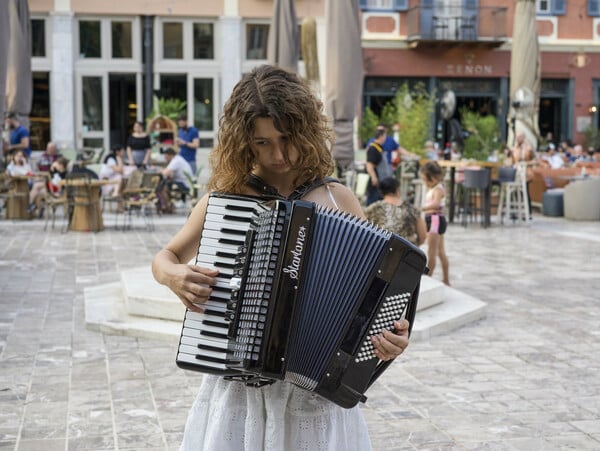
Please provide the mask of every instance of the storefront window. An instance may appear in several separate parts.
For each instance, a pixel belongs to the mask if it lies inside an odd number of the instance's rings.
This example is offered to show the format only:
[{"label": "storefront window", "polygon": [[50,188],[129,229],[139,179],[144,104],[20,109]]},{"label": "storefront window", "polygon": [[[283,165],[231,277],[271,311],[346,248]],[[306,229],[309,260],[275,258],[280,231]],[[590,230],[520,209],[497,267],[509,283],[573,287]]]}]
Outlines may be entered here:
[{"label": "storefront window", "polygon": [[209,131],[213,131],[213,107],[214,103],[213,98],[213,79],[194,79],[194,123],[199,130]]},{"label": "storefront window", "polygon": [[267,58],[267,47],[269,28],[269,24],[247,24],[246,29],[246,58],[250,60],[259,60]]},{"label": "storefront window", "polygon": [[32,72],[33,87],[32,106],[30,116],[30,141],[32,150],[44,150],[50,139],[50,129],[51,125],[50,112],[50,84],[48,72]]},{"label": "storefront window", "polygon": [[102,77],[82,77],[83,111],[83,132],[96,131],[103,131],[102,121],[103,119],[102,94]]},{"label": "storefront window", "polygon": [[183,24],[176,22],[165,22],[163,25],[163,58],[168,59],[183,59]]},{"label": "storefront window", "polygon": [[187,101],[187,77],[183,74],[162,74],[160,78],[160,86],[159,97],[166,99],[177,99],[183,102]]},{"label": "storefront window", "polygon": [[100,21],[79,21],[79,53],[81,58],[101,58],[101,25]]},{"label": "storefront window", "polygon": [[132,58],[132,23],[127,21],[123,22],[113,21],[111,24],[112,48],[112,58]]},{"label": "storefront window", "polygon": [[214,59],[214,46],[213,41],[214,37],[213,28],[213,24],[209,23],[193,23],[193,37],[194,55],[194,59]]},{"label": "storefront window", "polygon": [[46,57],[45,27],[45,19],[31,19],[31,45],[32,57]]}]

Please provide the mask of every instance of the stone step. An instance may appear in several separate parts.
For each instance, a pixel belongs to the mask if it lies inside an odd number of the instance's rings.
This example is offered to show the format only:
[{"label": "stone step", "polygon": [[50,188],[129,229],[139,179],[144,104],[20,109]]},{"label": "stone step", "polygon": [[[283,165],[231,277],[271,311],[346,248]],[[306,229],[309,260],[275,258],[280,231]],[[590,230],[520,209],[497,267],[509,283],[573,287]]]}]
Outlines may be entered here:
[{"label": "stone step", "polygon": [[149,266],[122,271],[121,275],[122,291],[127,313],[130,315],[169,320],[182,322],[185,312],[185,307],[173,292],[167,287],[156,282],[152,274],[151,268]]},{"label": "stone step", "polygon": [[110,283],[95,287],[85,288],[84,292],[85,312],[85,319],[87,328],[108,334],[121,335],[167,341],[177,344],[181,331],[182,318],[176,321],[138,316],[129,314],[123,298],[121,282]]},{"label": "stone step", "polygon": [[416,316],[411,338],[413,340],[426,340],[434,336],[442,335],[472,322],[485,318],[487,305],[486,303],[461,291],[455,289],[442,284],[443,288],[441,288],[443,298],[443,302],[431,307],[418,312]]},{"label": "stone step", "polygon": [[[179,337],[185,310],[184,306],[171,291],[154,280],[149,267],[122,271],[122,281],[114,283],[88,288],[84,290],[86,324],[92,329],[108,333],[176,341]],[[469,323],[485,317],[486,303],[424,275],[421,282],[418,310],[412,334],[412,340],[421,340],[445,333]]]},{"label": "stone step", "polygon": [[[121,277],[124,300],[128,314],[138,316],[177,321],[181,321],[184,316],[185,308],[179,300],[171,290],[155,281],[152,275],[150,267],[143,267],[123,271]],[[418,312],[443,302],[445,285],[441,282],[428,276],[422,276],[418,306]]]}]

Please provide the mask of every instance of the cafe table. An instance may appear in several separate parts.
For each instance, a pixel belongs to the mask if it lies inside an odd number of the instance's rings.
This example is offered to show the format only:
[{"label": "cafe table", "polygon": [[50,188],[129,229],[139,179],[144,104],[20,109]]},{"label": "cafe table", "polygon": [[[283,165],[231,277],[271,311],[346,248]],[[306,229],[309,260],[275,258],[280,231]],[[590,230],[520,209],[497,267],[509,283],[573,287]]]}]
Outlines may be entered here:
[{"label": "cafe table", "polygon": [[100,200],[100,190],[103,185],[116,184],[121,183],[117,180],[104,180],[93,179],[77,178],[75,179],[62,180],[58,183],[64,187],[74,187],[73,194],[73,207],[69,230],[78,231],[100,231],[104,229],[101,204]]},{"label": "cafe table", "polygon": [[[450,170],[449,183],[449,194],[448,199],[449,203],[448,208],[448,222],[450,223],[454,222],[455,206],[456,201],[455,196],[456,172],[457,169],[474,167],[484,168],[491,171],[490,180],[496,175],[497,169],[503,165],[499,162],[467,160],[435,160],[441,168],[447,168]],[[490,184],[485,191],[487,205],[490,205],[491,191]],[[419,161],[421,166],[430,160],[423,159]]]},{"label": "cafe table", "polygon": [[7,198],[6,213],[6,219],[30,219],[30,215],[28,211],[29,197],[29,180],[47,176],[48,172],[35,172],[25,175],[19,175],[9,176],[10,186],[10,192]]}]

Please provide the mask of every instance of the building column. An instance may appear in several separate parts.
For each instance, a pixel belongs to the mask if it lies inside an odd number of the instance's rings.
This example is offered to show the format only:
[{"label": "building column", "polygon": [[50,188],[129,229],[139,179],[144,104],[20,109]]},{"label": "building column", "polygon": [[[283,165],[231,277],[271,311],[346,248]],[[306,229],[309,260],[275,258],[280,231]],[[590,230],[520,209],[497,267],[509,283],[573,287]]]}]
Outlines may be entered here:
[{"label": "building column", "polygon": [[73,14],[69,12],[55,12],[50,15],[52,24],[51,53],[52,57],[51,82],[51,133],[52,141],[56,143],[59,148],[75,148],[75,132],[76,128],[75,107],[74,64],[74,52],[73,45],[74,25]]},{"label": "building column", "polygon": [[220,18],[221,36],[221,41],[220,45],[221,49],[220,72],[221,73],[220,94],[220,103],[219,108],[221,112],[224,104],[230,96],[236,83],[240,80],[242,73],[242,63],[243,49],[241,46],[242,38],[241,34],[242,30],[242,22],[239,16],[223,16]]}]

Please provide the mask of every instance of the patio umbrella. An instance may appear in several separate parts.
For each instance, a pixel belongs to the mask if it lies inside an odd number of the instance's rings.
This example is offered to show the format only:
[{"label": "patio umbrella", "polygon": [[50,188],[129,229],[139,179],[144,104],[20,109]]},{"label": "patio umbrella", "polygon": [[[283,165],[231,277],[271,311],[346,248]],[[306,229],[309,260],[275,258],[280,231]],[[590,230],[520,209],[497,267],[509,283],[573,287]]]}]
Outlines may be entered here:
[{"label": "patio umbrella", "polygon": [[[10,35],[10,28],[8,3],[4,1],[0,1],[0,122],[0,130],[4,130],[4,119],[6,95],[6,70],[8,59],[8,51]],[[0,150],[3,150],[3,141],[0,136]]]},{"label": "patio umbrella", "polygon": [[31,27],[28,0],[9,0],[10,39],[6,86],[7,104],[7,111],[18,115],[21,123],[24,127],[29,128],[29,115],[31,110],[32,98],[31,47]]},{"label": "patio umbrella", "polygon": [[359,24],[359,9],[358,0],[327,0],[326,7],[326,40],[327,44],[325,94],[327,112],[332,118],[336,140],[332,150],[334,159],[340,168],[348,169],[354,160],[354,120],[357,115],[362,90],[363,74],[363,68],[361,44],[361,32]]},{"label": "patio umbrella", "polygon": [[[532,0],[517,0],[514,15],[514,24],[512,36],[511,64],[510,75],[510,90],[511,104],[508,117],[510,126],[508,143],[514,143],[515,133],[522,131],[526,136],[529,142],[536,148],[539,134],[538,119],[539,100],[541,83],[541,62],[538,39],[536,16],[536,2]],[[530,90],[533,95],[532,105],[515,104],[515,94],[520,90]]]},{"label": "patio umbrella", "polygon": [[294,4],[294,0],[275,0],[272,20],[268,40],[267,57],[270,64],[286,69],[295,73],[297,70],[299,55],[299,36],[297,19]]}]

